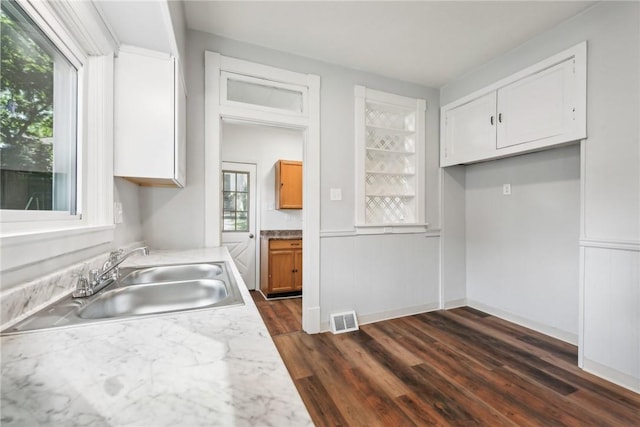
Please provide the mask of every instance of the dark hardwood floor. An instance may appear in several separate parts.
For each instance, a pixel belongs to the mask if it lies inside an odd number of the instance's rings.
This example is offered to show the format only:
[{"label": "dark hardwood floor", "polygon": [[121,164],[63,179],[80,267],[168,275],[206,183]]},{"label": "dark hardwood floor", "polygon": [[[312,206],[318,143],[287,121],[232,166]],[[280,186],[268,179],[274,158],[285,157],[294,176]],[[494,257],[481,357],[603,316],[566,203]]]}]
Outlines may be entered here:
[{"label": "dark hardwood floor", "polygon": [[361,326],[360,331],[337,335],[329,333],[309,335],[301,331],[301,298],[267,301],[259,294],[253,291],[254,300],[316,426],[429,426],[433,425],[534,426],[640,426],[640,396],[583,371],[577,368],[577,347],[469,308],[432,312]]}]

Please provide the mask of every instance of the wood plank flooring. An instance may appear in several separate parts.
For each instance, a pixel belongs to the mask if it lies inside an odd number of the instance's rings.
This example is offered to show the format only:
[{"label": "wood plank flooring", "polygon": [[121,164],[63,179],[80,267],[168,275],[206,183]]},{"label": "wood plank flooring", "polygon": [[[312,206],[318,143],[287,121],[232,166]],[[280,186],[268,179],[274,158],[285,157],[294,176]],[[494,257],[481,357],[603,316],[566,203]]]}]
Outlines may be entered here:
[{"label": "wood plank flooring", "polygon": [[577,368],[577,347],[467,307],[417,315],[361,326],[361,331],[338,335],[329,333],[309,335],[301,331],[301,298],[267,301],[259,294],[253,291],[254,300],[316,426],[563,426],[640,426],[640,396],[585,372]]}]

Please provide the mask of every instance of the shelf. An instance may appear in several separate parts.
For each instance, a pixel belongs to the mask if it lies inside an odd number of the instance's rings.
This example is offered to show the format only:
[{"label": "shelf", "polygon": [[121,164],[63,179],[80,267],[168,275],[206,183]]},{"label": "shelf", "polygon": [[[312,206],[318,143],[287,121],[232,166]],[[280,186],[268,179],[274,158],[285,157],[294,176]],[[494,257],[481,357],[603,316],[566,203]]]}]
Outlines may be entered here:
[{"label": "shelf", "polygon": [[411,198],[415,198],[415,194],[400,194],[394,193],[396,194],[388,193],[365,193],[366,198],[367,197],[395,197],[407,199]]},{"label": "shelf", "polygon": [[365,171],[366,174],[375,175],[398,176],[406,176],[411,177],[416,175],[415,173],[401,172],[386,172],[372,171],[369,170]]},{"label": "shelf", "polygon": [[406,151],[394,150],[390,150],[375,148],[366,147],[365,149],[368,151],[376,152],[380,153],[398,155],[405,155],[407,156],[416,154],[415,151]]},{"label": "shelf", "polygon": [[415,134],[416,130],[410,130],[395,128],[366,124],[365,126],[373,130],[377,130],[387,132],[389,132],[401,135],[410,135]]}]

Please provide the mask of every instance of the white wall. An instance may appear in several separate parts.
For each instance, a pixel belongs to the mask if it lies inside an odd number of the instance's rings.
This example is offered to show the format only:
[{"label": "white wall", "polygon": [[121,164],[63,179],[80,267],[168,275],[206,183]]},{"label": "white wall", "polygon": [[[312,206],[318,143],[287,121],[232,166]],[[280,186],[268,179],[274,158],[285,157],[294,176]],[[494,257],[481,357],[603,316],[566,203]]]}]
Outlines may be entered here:
[{"label": "white wall", "polygon": [[302,210],[289,209],[285,210],[275,210],[275,163],[279,160],[302,160],[303,136],[302,131],[268,126],[263,126],[229,123],[224,122],[222,128],[222,136],[221,157],[222,161],[252,163],[257,165],[257,184],[260,189],[260,224],[261,230],[302,230]]},{"label": "white wall", "polygon": [[465,187],[466,171],[464,166],[454,166],[442,169],[442,206],[443,212],[442,217],[442,264],[441,268],[442,292],[442,298],[444,309],[467,305],[466,262],[466,229],[465,218],[466,214],[465,197]]},{"label": "white wall", "polygon": [[439,256],[438,258],[439,237],[426,237],[421,234],[398,235],[329,237],[322,239],[321,280],[321,316],[323,329],[328,329],[329,314],[355,309],[360,323],[365,323],[438,309],[439,303]]},{"label": "white wall", "polygon": [[[636,2],[601,2],[577,16],[442,88],[441,93],[442,104],[446,104],[584,40],[588,41],[587,100],[587,139],[581,151],[581,211],[582,227],[579,240],[581,261],[579,265],[580,293],[576,296],[582,304],[579,329],[581,364],[587,369],[640,392],[640,357],[634,357],[640,350],[640,323],[637,318],[640,308],[638,293],[638,253],[640,249],[640,87],[640,4]],[[537,157],[531,155],[523,156],[525,165]],[[482,294],[481,285],[475,284],[475,295]],[[600,298],[604,292],[609,297]]]}]

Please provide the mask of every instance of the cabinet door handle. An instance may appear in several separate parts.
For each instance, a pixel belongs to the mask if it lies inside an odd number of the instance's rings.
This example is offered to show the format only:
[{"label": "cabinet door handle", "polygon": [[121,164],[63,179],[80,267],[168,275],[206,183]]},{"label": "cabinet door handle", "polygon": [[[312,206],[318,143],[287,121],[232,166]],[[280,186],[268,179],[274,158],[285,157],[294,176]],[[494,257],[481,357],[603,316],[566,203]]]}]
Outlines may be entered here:
[{"label": "cabinet door handle", "polygon": [[499,113],[498,116],[498,122],[501,123],[502,123],[502,113]]},{"label": "cabinet door handle", "polygon": [[494,125],[494,118],[493,114],[490,118],[490,124],[493,125]]}]

